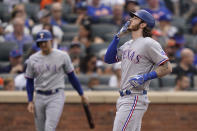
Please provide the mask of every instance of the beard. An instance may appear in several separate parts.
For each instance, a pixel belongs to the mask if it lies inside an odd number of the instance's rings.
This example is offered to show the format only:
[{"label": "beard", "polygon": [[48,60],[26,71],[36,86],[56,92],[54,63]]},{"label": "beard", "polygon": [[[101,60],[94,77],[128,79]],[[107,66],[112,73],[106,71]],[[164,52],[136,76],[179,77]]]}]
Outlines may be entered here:
[{"label": "beard", "polygon": [[136,31],[140,28],[140,24],[142,24],[140,23],[136,25],[135,25],[128,29],[129,32]]}]

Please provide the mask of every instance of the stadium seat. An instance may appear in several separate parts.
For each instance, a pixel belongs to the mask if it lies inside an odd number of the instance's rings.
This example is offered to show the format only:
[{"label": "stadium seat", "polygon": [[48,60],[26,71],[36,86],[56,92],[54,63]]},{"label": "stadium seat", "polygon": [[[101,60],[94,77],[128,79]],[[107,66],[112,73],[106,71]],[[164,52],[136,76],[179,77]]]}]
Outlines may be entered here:
[{"label": "stadium seat", "polygon": [[[77,75],[77,77],[82,85],[87,85],[89,80],[90,76],[81,74],[79,75]],[[65,84],[70,84],[70,83],[67,76],[65,78]]]},{"label": "stadium seat", "polygon": [[40,5],[36,3],[26,3],[25,6],[26,11],[28,16],[35,21],[38,21],[37,16],[38,13],[40,9]]},{"label": "stadium seat", "polygon": [[105,41],[110,42],[113,40],[115,33],[109,33],[105,34],[105,36],[103,38]]},{"label": "stadium seat", "polygon": [[0,67],[4,67],[9,65],[10,62],[8,61],[0,61]]},{"label": "stadium seat", "polygon": [[114,25],[110,24],[93,24],[92,27],[92,35],[94,36],[98,36],[104,38],[105,35],[109,33],[116,33],[118,29],[118,27]]},{"label": "stadium seat", "polygon": [[9,21],[11,17],[11,13],[9,13],[9,6],[7,4],[0,2],[0,19],[4,22],[8,22]]},{"label": "stadium seat", "polygon": [[0,74],[0,77],[4,79],[7,78],[14,78],[19,74],[15,74],[3,73],[4,74]]},{"label": "stadium seat", "polygon": [[194,86],[197,90],[197,76],[195,76],[194,79]]},{"label": "stadium seat", "polygon": [[111,15],[107,15],[109,16],[103,16],[98,19],[99,23],[110,23],[112,20],[113,16]]},{"label": "stadium seat", "polygon": [[0,61],[9,61],[9,53],[12,49],[17,48],[17,47],[16,43],[10,42],[1,42],[0,45]]},{"label": "stadium seat", "polygon": [[[70,83],[69,84],[65,84],[65,86],[64,90],[69,91],[76,91]],[[82,85],[83,90],[85,91],[90,90],[87,86]]]},{"label": "stadium seat", "polygon": [[74,89],[71,84],[67,83],[69,84],[65,84],[65,86],[64,90],[74,90]]},{"label": "stadium seat", "polygon": [[97,91],[118,91],[120,89],[118,88],[114,88],[110,87],[107,85],[97,85],[99,86],[94,86],[92,90]]},{"label": "stadium seat", "polygon": [[75,23],[77,19],[78,15],[77,14],[69,13],[64,13],[63,16],[62,16],[65,21],[69,23]]},{"label": "stadium seat", "polygon": [[[105,34],[106,35],[102,38],[106,41],[108,42],[106,43],[110,43],[113,39],[116,33],[114,32],[115,33],[111,33]],[[131,40],[131,34],[125,34],[127,35],[122,36],[120,40],[119,45],[122,45],[123,44],[129,40]]]},{"label": "stadium seat", "polygon": [[109,44],[109,43],[96,44],[92,43],[92,45],[90,47],[90,53],[97,55],[99,52],[100,51],[103,49],[107,48]]},{"label": "stadium seat", "polygon": [[79,26],[74,24],[67,24],[61,27],[63,31],[63,32],[68,33],[73,33],[71,32],[77,33],[79,29]]},{"label": "stadium seat", "polygon": [[181,17],[173,16],[171,24],[177,27],[181,27],[182,28],[185,26],[186,22],[186,20],[185,19]]},{"label": "stadium seat", "polygon": [[26,43],[25,45],[24,43],[23,49],[23,53],[25,54],[29,53],[28,52],[32,47],[32,43]]},{"label": "stadium seat", "polygon": [[109,81],[111,76],[107,75],[101,75],[98,77],[101,85],[108,85]]},{"label": "stadium seat", "polygon": [[30,0],[30,3],[35,3],[40,4],[41,0]]},{"label": "stadium seat", "polygon": [[59,46],[62,47],[69,47],[71,43],[72,42],[64,41],[60,43]]},{"label": "stadium seat", "polygon": [[72,11],[72,7],[68,4],[63,4],[62,6],[62,10],[63,12],[62,13],[66,15],[70,14]]},{"label": "stadium seat", "polygon": [[74,37],[78,35],[78,33],[76,32],[70,32],[72,33],[66,32],[68,33],[64,33],[63,37],[63,41],[72,41]]},{"label": "stadium seat", "polygon": [[161,89],[159,85],[159,80],[158,79],[154,79],[152,80],[151,80],[150,84],[149,88],[150,86],[150,90],[157,90]]},{"label": "stadium seat", "polygon": [[161,78],[161,83],[162,87],[165,87],[163,88],[168,87],[175,87],[176,82],[175,84],[176,75],[168,75]]},{"label": "stadium seat", "polygon": [[196,42],[197,40],[196,36],[187,34],[184,35],[185,41],[185,47],[187,47],[193,50],[193,51],[197,51],[197,47]]},{"label": "stadium seat", "polygon": [[91,76],[80,74],[82,75],[77,75],[77,76],[79,80],[82,85],[88,85],[88,84],[90,77]]},{"label": "stadium seat", "polygon": [[119,42],[119,45],[117,46],[120,46],[124,44],[126,42],[130,40],[131,40],[131,34],[127,34],[127,35],[122,36]]}]

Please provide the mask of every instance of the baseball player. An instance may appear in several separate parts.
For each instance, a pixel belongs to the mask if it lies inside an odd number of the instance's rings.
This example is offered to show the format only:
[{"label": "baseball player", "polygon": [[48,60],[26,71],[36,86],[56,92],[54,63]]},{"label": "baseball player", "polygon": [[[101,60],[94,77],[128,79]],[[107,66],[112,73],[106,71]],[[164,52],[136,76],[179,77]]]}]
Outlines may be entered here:
[{"label": "baseball player", "polygon": [[[115,36],[113,40],[109,46],[104,59],[106,63],[111,64],[116,62],[121,61],[121,69],[122,73],[120,87],[120,96],[117,102],[116,108],[117,108],[116,116],[114,122],[113,131],[140,131],[141,127],[142,118],[147,109],[149,102],[147,95],[147,91],[149,87],[150,80],[156,78],[164,76],[170,73],[172,70],[170,63],[168,61],[168,57],[166,56],[159,43],[151,38],[151,30],[155,24],[155,20],[151,14],[144,10],[140,10],[134,13],[130,13],[131,18],[122,28]],[[117,49],[117,47],[120,37],[127,32],[131,32],[132,40],[125,42],[121,47]]]},{"label": "baseball player", "polygon": [[[47,30],[42,30],[37,33],[36,40],[37,45],[42,49],[30,57],[27,63],[26,73],[27,83],[26,85],[29,103],[27,108],[29,112],[34,113],[35,118],[35,122],[37,131],[55,131],[57,125],[63,110],[64,103],[65,99],[64,92],[64,85],[65,87],[64,80],[65,74],[67,74],[68,78],[72,85],[77,91],[81,97],[83,103],[87,103],[87,99],[82,95],[84,94],[79,82],[74,73],[74,69],[70,59],[69,55],[65,52],[52,48],[52,37],[51,33]],[[34,87],[35,89],[36,95],[33,103],[33,101]]]}]

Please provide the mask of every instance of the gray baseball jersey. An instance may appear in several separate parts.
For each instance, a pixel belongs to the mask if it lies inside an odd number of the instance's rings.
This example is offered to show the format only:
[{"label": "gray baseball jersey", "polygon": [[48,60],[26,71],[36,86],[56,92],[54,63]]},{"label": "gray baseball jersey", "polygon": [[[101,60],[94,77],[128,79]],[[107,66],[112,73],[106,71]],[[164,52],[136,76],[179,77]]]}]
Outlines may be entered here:
[{"label": "gray baseball jersey", "polygon": [[[126,88],[130,76],[143,74],[147,73],[151,71],[157,66],[168,60],[168,58],[158,42],[153,39],[149,37],[141,37],[135,40],[136,41],[131,40],[122,45],[118,50],[117,56],[120,61],[121,59],[121,64],[122,74],[120,87],[123,89]],[[151,81],[147,81],[140,87],[137,89],[143,89],[148,90],[148,89],[150,82]]]},{"label": "gray baseball jersey", "polygon": [[69,56],[67,53],[56,49],[52,49],[52,52],[48,55],[46,56],[42,55],[41,50],[30,57],[27,63],[26,76],[28,78],[35,78],[34,85],[35,89],[38,90],[44,90],[42,91],[49,90],[59,88],[64,88],[65,85],[64,82],[65,73],[68,73],[74,70],[74,68],[71,61]]},{"label": "gray baseball jersey", "polygon": [[[118,53],[117,56],[120,61],[121,59],[121,65],[122,75],[120,88],[122,89],[126,89],[128,85],[128,81],[130,77],[130,76],[144,74],[149,72],[153,70],[159,65],[168,60],[168,57],[166,56],[159,43],[149,37],[145,37],[145,38],[142,37],[135,40],[136,41],[131,40],[127,42],[118,49]],[[136,89],[132,89],[133,94],[124,96],[119,98],[116,105],[117,106],[117,110],[116,115],[114,122],[113,131],[140,131],[141,129],[141,125],[143,116],[147,109],[149,104],[149,101],[147,95],[138,94],[134,94],[136,90],[148,90],[149,85],[150,81],[147,81],[146,83]]]}]

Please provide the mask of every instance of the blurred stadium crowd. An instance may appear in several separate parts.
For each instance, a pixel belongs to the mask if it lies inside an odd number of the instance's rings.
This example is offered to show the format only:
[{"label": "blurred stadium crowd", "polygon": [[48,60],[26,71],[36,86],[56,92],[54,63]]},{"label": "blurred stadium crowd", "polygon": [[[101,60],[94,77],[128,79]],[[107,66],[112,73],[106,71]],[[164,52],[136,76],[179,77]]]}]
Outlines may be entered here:
[{"label": "blurred stadium crowd", "polygon": [[[156,26],[152,31],[152,37],[159,42],[165,50],[174,68],[172,74],[162,78],[152,80],[150,87],[151,90],[167,90],[171,91],[176,90],[194,90],[197,85],[197,35],[197,0],[0,0],[0,90],[25,90],[25,84],[26,82],[24,77],[25,63],[28,57],[39,50],[35,43],[35,34],[42,29],[46,29],[51,31],[53,35],[53,47],[68,52],[72,60],[77,75],[80,81],[83,86],[84,90],[118,90],[121,74],[120,63],[112,65],[105,64],[103,60],[106,50],[114,35],[122,26],[126,21],[130,19],[129,12],[141,9],[145,9],[151,13],[157,21]],[[128,40],[131,39],[131,35],[127,35],[121,39],[119,45],[121,45]],[[73,90],[66,77],[65,80],[66,90]]]}]

